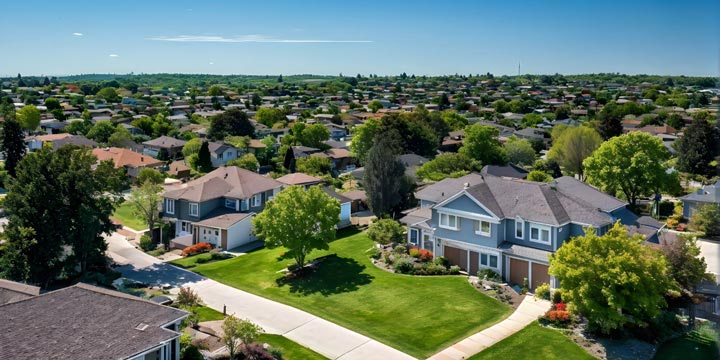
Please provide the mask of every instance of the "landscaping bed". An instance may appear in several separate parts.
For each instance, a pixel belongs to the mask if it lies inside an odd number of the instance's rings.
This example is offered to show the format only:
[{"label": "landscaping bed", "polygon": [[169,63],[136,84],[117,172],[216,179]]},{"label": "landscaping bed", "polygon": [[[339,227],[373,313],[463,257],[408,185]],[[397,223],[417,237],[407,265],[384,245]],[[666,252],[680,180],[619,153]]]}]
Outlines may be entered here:
[{"label": "landscaping bed", "polygon": [[195,255],[187,256],[182,258],[170,261],[171,264],[187,269],[189,269],[201,264],[209,263],[233,258],[233,255],[226,253],[214,251],[202,253]]},{"label": "landscaping bed", "polygon": [[373,243],[365,234],[350,230],[340,232],[337,240],[330,244],[330,250],[311,252],[308,261],[327,255],[311,274],[290,280],[281,270],[288,268],[293,262],[285,257],[285,248],[261,249],[240,257],[224,261],[196,265],[193,270],[207,277],[248,292],[293,306],[375,339],[418,358],[426,358],[441,349],[502,320],[512,312],[512,308],[476,291],[463,276],[403,276],[380,269],[372,263],[367,250],[373,247]]}]

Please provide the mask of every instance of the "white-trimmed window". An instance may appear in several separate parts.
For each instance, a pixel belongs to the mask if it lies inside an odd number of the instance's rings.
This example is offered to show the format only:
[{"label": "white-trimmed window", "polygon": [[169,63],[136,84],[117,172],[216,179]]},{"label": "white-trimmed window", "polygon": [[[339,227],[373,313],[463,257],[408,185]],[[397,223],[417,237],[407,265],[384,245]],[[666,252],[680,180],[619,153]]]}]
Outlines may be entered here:
[{"label": "white-trimmed window", "polygon": [[457,216],[448,214],[440,213],[439,216],[439,226],[442,228],[454,230],[459,230],[458,221],[458,220]]},{"label": "white-trimmed window", "polygon": [[491,234],[491,226],[490,222],[481,220],[476,220],[475,223],[475,234],[485,236],[490,236]]},{"label": "white-trimmed window", "polygon": [[172,199],[165,199],[165,212],[169,214],[174,214],[175,208],[174,210],[175,201]]},{"label": "white-trimmed window", "polygon": [[515,237],[518,239],[523,239],[524,237],[524,222],[521,218],[517,217],[515,221]]},{"label": "white-trimmed window", "polygon": [[241,202],[241,211],[247,211],[249,208],[248,203],[249,205],[249,200],[247,199],[242,199]]},{"label": "white-trimmed window", "polygon": [[191,216],[195,216],[195,217],[199,216],[199,204],[197,203],[189,203],[189,215]]},{"label": "white-trimmed window", "polygon": [[484,253],[480,253],[480,265],[484,267],[487,267],[497,269],[498,267],[498,256],[496,255]]},{"label": "white-trimmed window", "polygon": [[253,207],[257,207],[261,206],[261,194],[257,194],[253,196],[252,201],[252,205]]},{"label": "white-trimmed window", "polygon": [[418,245],[419,233],[420,232],[416,229],[410,229],[409,236],[409,240],[410,244],[417,245]]},{"label": "white-trimmed window", "polygon": [[226,208],[235,209],[236,207],[236,200],[234,199],[225,199],[225,206]]},{"label": "white-trimmed window", "polygon": [[551,245],[551,236],[550,227],[534,224],[530,224],[530,241],[547,245]]}]

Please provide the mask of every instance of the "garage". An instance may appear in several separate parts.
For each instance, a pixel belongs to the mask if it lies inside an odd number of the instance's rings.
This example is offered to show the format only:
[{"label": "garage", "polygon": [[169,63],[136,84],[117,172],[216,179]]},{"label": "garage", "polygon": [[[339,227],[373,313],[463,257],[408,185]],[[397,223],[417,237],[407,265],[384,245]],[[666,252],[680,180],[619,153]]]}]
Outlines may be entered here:
[{"label": "garage", "polygon": [[537,263],[532,263],[532,278],[531,289],[534,289],[544,283],[550,284],[550,277],[548,273],[549,266]]},{"label": "garage", "polygon": [[477,275],[478,270],[479,257],[479,253],[472,251],[470,251],[470,261],[468,273],[470,275]]},{"label": "garage", "polygon": [[468,253],[467,250],[451,247],[446,245],[444,248],[444,255],[448,260],[451,265],[457,265],[463,270],[467,271],[468,267],[467,260]]},{"label": "garage", "polygon": [[510,274],[509,281],[510,285],[522,285],[525,278],[529,278],[528,273],[528,261],[518,259],[514,258],[509,258],[510,268]]}]

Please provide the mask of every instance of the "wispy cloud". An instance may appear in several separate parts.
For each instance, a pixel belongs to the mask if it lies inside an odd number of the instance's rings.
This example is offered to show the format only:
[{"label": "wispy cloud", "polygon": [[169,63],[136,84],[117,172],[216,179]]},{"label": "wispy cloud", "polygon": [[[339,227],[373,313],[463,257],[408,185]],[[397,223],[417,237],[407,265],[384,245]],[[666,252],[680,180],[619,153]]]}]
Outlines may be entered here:
[{"label": "wispy cloud", "polygon": [[72,34],[72,35],[77,36],[83,36],[84,34],[79,32],[75,32],[73,33]]},{"label": "wispy cloud", "polygon": [[195,35],[180,35],[178,36],[158,36],[145,38],[146,40],[176,42],[204,42],[227,43],[372,43],[372,40],[348,40],[326,39],[281,39],[260,35],[245,35],[234,37],[213,36]]},{"label": "wispy cloud", "polygon": [[119,57],[119,55],[117,54],[110,54],[109,57],[114,57],[112,58]]}]

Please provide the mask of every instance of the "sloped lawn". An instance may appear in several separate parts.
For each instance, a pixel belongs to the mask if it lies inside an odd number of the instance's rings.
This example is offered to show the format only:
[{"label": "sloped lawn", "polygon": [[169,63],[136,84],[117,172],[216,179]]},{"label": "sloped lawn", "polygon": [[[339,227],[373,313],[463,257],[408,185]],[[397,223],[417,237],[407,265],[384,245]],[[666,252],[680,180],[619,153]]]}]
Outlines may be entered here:
[{"label": "sloped lawn", "polygon": [[124,202],[117,207],[112,215],[118,221],[124,225],[137,231],[144,230],[148,228],[144,220],[137,216],[133,214],[132,208],[129,202]]},{"label": "sloped lawn", "polygon": [[192,270],[223,283],[270,299],[296,307],[368,336],[416,357],[424,358],[461,339],[504,319],[511,313],[511,308],[474,290],[465,277],[415,277],[395,274],[379,269],[372,264],[366,252],[374,244],[363,233],[347,232],[339,234],[339,239],[332,243],[329,251],[313,252],[309,260],[329,254],[314,273],[298,280],[285,281],[279,271],[292,264],[292,260],[279,258],[286,249],[263,249],[229,260],[197,265]]},{"label": "sloped lawn", "polygon": [[522,330],[469,358],[468,360],[501,359],[535,359],[539,360],[550,359],[579,360],[590,360],[595,359],[583,349],[561,333],[555,330],[542,327],[535,321]]}]

